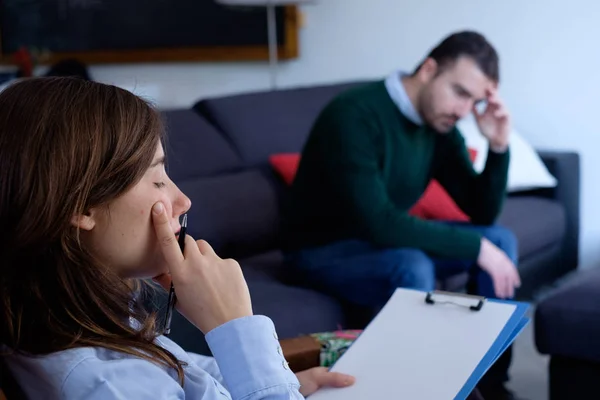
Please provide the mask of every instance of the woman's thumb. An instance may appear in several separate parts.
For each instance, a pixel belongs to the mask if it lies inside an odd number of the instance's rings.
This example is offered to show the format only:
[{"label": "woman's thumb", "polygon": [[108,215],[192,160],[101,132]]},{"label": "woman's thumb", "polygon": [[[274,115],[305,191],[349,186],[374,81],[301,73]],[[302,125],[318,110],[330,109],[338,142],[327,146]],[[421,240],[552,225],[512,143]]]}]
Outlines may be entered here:
[{"label": "woman's thumb", "polygon": [[317,371],[317,382],[320,387],[345,387],[354,384],[355,380],[353,376],[335,372],[329,372],[327,369],[323,368],[318,370]]},{"label": "woman's thumb", "polygon": [[338,373],[330,373],[330,386],[335,387],[344,387],[349,386],[355,383],[355,378],[352,376],[344,374]]}]

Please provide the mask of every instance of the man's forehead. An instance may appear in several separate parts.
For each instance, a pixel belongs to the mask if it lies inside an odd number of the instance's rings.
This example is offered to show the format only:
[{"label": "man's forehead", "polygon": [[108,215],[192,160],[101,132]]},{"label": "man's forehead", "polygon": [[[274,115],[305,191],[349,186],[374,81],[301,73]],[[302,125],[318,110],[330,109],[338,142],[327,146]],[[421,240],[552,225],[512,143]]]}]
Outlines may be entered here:
[{"label": "man's forehead", "polygon": [[470,93],[474,98],[481,99],[487,97],[488,94],[495,89],[496,84],[493,80],[489,79],[472,59],[465,57],[460,57],[448,71],[448,77],[453,84],[459,85]]}]

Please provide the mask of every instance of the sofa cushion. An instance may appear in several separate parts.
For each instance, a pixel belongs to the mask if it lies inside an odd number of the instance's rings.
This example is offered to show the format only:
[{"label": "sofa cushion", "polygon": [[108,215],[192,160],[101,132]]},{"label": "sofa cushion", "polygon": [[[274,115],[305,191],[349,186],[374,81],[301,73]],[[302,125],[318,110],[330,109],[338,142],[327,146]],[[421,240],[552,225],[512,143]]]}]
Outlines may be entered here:
[{"label": "sofa cushion", "polygon": [[344,326],[346,322],[343,308],[339,302],[328,296],[309,289],[287,286],[275,282],[255,281],[248,281],[249,288],[253,306],[254,313],[268,316],[273,320],[280,338],[289,338],[319,332],[332,331]]},{"label": "sofa cushion", "polygon": [[192,200],[192,206],[188,214],[188,233],[196,239],[206,239],[220,256],[225,257],[241,258],[273,249],[276,245],[277,233],[279,226],[279,204],[276,190],[266,176],[258,169],[249,169],[243,171],[184,181],[179,183],[179,187]]},{"label": "sofa cushion", "polygon": [[359,83],[350,83],[272,91],[238,95],[202,100],[194,106],[195,110],[204,116],[228,136],[237,148],[245,162],[250,165],[265,164],[270,154],[285,152],[297,152],[302,149],[314,121],[324,106],[338,93]]},{"label": "sofa cushion", "polygon": [[523,259],[545,248],[556,244],[563,240],[566,230],[566,220],[565,209],[561,204],[554,200],[539,197],[529,196],[516,196],[507,198],[502,212],[498,220],[498,223],[512,230],[515,234],[518,240],[519,246],[519,258]]},{"label": "sofa cushion", "polygon": [[246,277],[250,277],[257,280],[256,278],[262,278],[262,280],[266,280],[277,281],[287,283],[293,283],[294,279],[293,278],[292,270],[286,266],[283,254],[281,250],[272,250],[238,260],[243,270]]},{"label": "sofa cushion", "polygon": [[[345,315],[343,307],[333,299],[327,296],[308,289],[286,286],[276,282],[255,281],[248,279],[247,281],[252,301],[254,315],[265,315],[273,320],[278,335],[280,339],[296,337],[318,332],[332,331],[345,326]],[[184,350],[206,355],[210,355],[210,351],[203,334],[180,314],[176,311],[173,315],[170,338],[180,345]],[[164,304],[167,296],[161,292],[156,304]]]},{"label": "sofa cushion", "polygon": [[171,178],[176,182],[199,176],[204,176],[238,168],[242,165],[242,161],[233,148],[219,131],[202,117],[192,110],[173,110],[162,112],[167,132],[165,151],[167,158],[168,172]]},{"label": "sofa cushion", "polygon": [[535,317],[535,332],[536,346],[541,353],[571,357],[576,359],[600,362],[600,306],[600,268],[577,273],[571,280],[550,294],[538,304]]}]

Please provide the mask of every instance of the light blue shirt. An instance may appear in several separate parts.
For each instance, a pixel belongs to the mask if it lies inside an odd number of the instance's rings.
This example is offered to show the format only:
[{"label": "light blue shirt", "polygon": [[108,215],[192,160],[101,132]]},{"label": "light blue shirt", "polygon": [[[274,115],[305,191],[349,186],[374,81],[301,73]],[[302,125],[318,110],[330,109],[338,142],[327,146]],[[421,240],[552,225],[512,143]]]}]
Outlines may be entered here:
[{"label": "light blue shirt", "polygon": [[400,71],[395,71],[385,79],[385,85],[389,95],[402,114],[414,123],[418,125],[423,125],[423,120],[412,103],[407,93],[401,80],[407,73]]},{"label": "light blue shirt", "polygon": [[260,399],[277,400],[295,400],[304,398],[299,392],[299,383],[294,373],[290,371],[279,344],[273,322],[265,316],[252,316],[231,321],[206,334],[206,340],[212,351],[214,358],[186,352],[174,342],[161,335],[155,341],[188,365],[184,367],[185,380],[183,387],[179,384],[176,371],[136,357],[102,348],[80,348],[63,351],[40,357],[6,356],[6,363],[29,399],[87,399],[91,400],[184,399],[221,400],[225,399],[256,400]]}]

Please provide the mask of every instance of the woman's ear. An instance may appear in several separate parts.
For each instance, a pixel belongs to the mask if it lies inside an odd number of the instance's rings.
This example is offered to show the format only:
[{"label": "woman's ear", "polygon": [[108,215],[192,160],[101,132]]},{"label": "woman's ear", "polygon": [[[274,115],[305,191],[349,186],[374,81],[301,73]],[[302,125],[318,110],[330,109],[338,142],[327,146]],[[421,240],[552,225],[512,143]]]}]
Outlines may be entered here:
[{"label": "woman's ear", "polygon": [[91,231],[95,227],[96,221],[94,217],[95,211],[88,211],[83,214],[77,214],[72,216],[71,223],[74,226],[80,229],[87,231]]}]

